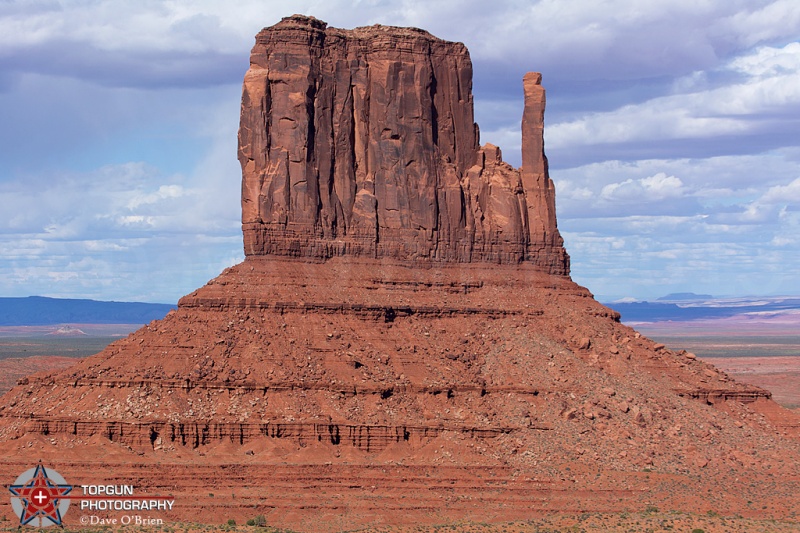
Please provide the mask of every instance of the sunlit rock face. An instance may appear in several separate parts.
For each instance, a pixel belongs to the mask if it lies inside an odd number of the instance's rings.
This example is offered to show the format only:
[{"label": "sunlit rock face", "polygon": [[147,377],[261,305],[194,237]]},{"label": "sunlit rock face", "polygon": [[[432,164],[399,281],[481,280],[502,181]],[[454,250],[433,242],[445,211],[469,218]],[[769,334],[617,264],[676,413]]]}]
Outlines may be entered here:
[{"label": "sunlit rock face", "polygon": [[244,83],[239,138],[239,156],[243,171],[242,216],[245,252],[247,256],[271,254],[325,258],[348,255],[416,261],[533,263],[552,274],[568,275],[570,263],[556,226],[553,185],[548,176],[542,138],[545,97],[540,75],[532,72],[524,79],[523,166],[519,171],[502,162],[500,149],[490,145],[479,147],[479,133],[473,117],[472,66],[467,49],[461,43],[445,42],[420,29],[379,26],[341,30],[310,17],[292,16],[258,34]]}]

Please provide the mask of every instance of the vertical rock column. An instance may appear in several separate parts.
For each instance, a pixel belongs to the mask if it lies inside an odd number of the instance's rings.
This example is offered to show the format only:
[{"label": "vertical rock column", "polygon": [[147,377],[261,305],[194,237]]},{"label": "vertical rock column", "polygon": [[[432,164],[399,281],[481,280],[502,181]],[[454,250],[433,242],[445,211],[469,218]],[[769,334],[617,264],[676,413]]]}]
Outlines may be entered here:
[{"label": "vertical rock column", "polygon": [[557,228],[555,205],[555,187],[549,176],[547,159],[544,152],[544,116],[546,100],[545,91],[541,84],[542,76],[537,72],[529,72],[523,77],[524,100],[524,109],[522,121],[522,158],[521,177],[527,200],[527,213],[526,222],[529,238],[526,259],[534,262],[554,273],[567,274],[569,270],[569,258],[563,247],[563,240]]}]

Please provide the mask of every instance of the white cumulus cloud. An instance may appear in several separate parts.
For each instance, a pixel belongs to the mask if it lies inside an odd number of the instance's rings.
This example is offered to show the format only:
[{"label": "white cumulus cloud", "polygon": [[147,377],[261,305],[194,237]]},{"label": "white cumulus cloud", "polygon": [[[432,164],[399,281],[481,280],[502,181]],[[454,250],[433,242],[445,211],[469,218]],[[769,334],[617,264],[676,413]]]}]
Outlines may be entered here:
[{"label": "white cumulus cloud", "polygon": [[636,180],[628,179],[619,183],[614,183],[604,186],[600,192],[600,198],[611,202],[620,200],[629,201],[657,201],[669,198],[680,197],[683,193],[683,182],[674,176],[668,176],[662,172],[655,175]]}]

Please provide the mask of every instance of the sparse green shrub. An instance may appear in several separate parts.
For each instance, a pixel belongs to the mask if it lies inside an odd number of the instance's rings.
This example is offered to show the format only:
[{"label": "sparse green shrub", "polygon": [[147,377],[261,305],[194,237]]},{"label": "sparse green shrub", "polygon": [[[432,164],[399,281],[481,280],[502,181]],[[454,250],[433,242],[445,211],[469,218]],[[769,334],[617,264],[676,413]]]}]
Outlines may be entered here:
[{"label": "sparse green shrub", "polygon": [[699,528],[694,528],[691,533],[705,533],[705,531],[703,529]]},{"label": "sparse green shrub", "polygon": [[236,522],[235,520],[231,518],[232,519],[228,519],[227,524],[229,526],[236,526]]},{"label": "sparse green shrub", "polygon": [[267,523],[266,519],[264,515],[257,515],[254,520],[254,525],[258,527],[266,527]]},{"label": "sparse green shrub", "polygon": [[655,513],[659,512],[659,510],[657,506],[650,504],[645,507],[645,512],[648,513]]}]

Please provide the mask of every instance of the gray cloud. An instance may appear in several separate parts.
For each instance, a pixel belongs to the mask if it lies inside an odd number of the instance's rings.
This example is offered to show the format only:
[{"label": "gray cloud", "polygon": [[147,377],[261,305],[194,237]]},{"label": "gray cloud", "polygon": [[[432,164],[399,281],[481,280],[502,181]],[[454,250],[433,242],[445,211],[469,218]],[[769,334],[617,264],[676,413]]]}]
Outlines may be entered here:
[{"label": "gray cloud", "polygon": [[782,48],[762,47],[749,54],[735,58],[724,68],[745,74],[747,78],[743,82],[698,91],[688,85],[688,91],[652,99],[639,104],[630,104],[611,111],[590,114],[578,120],[556,124],[548,130],[547,139],[551,147],[576,146],[598,144],[610,145],[651,140],[658,141],[669,139],[703,139],[762,133],[779,128],[784,120],[794,127],[800,110],[800,43],[791,43]]},{"label": "gray cloud", "polygon": [[686,290],[724,294],[797,293],[794,271],[785,267],[798,259],[800,219],[800,181],[797,163],[797,148],[752,155],[722,156],[700,159],[609,161],[554,171],[560,226],[573,261],[573,277],[609,300],[628,296],[654,298],[666,293]]}]

